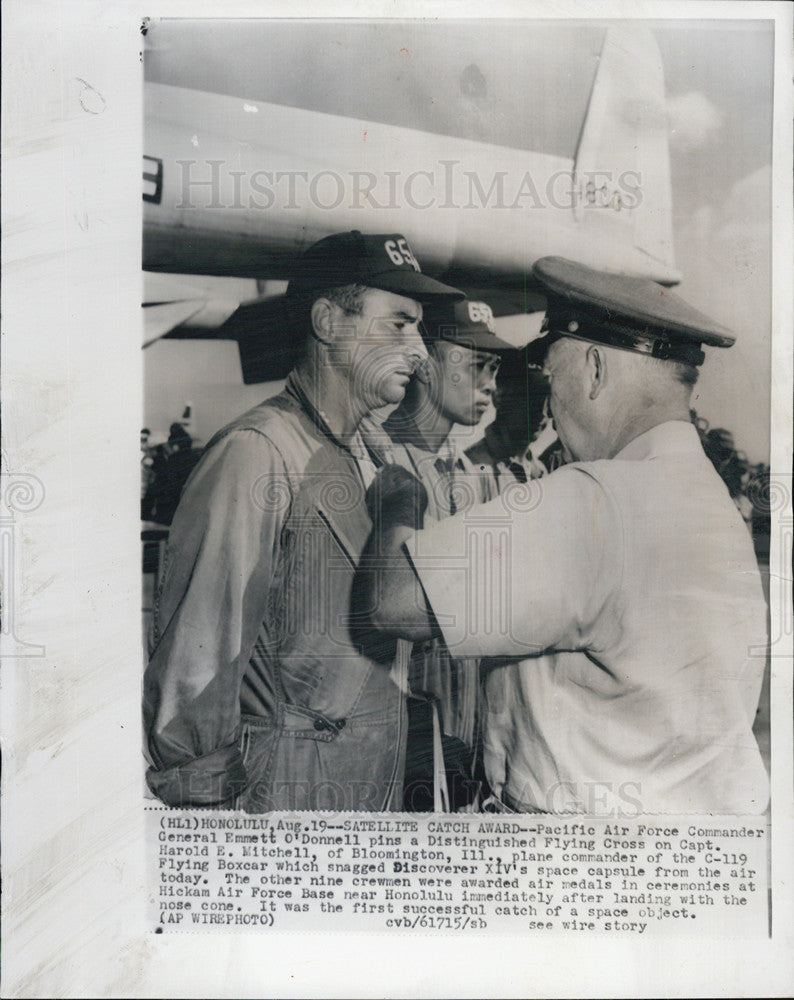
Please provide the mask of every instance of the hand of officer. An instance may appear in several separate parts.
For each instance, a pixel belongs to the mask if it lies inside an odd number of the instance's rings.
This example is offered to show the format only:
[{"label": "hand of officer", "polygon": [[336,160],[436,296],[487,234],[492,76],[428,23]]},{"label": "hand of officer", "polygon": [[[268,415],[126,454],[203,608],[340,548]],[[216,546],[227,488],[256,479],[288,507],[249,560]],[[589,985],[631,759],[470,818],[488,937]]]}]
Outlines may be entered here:
[{"label": "hand of officer", "polygon": [[428,502],[427,492],[421,482],[407,470],[398,465],[390,464],[381,468],[367,491],[366,498],[367,508],[375,530],[382,530],[401,524],[416,530],[421,529]]}]

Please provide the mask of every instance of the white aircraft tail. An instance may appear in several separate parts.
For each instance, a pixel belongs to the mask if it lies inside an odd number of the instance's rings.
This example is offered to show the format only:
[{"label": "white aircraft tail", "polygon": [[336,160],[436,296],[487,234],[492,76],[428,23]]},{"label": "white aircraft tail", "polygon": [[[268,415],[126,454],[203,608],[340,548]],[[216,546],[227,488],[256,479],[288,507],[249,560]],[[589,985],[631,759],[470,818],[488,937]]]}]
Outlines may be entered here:
[{"label": "white aircraft tail", "polygon": [[671,284],[680,280],[674,261],[672,230],[672,201],[663,70],[659,48],[649,29],[633,26],[612,28],[607,30],[585,120],[576,151],[574,169],[577,220],[583,228],[603,231],[610,241],[628,242],[659,265]]}]

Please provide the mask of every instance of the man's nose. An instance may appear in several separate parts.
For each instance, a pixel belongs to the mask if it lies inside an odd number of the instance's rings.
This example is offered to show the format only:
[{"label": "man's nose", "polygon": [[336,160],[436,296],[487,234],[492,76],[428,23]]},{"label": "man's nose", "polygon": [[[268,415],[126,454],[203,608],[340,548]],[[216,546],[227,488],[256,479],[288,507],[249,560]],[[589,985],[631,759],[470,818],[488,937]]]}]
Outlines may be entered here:
[{"label": "man's nose", "polygon": [[415,369],[425,362],[429,357],[427,349],[418,329],[419,328],[415,326],[411,328],[406,337],[405,348],[407,355],[411,360]]},{"label": "man's nose", "polygon": [[496,390],[496,372],[491,370],[484,370],[481,375],[479,381],[479,387],[482,392],[487,394],[493,396]]}]

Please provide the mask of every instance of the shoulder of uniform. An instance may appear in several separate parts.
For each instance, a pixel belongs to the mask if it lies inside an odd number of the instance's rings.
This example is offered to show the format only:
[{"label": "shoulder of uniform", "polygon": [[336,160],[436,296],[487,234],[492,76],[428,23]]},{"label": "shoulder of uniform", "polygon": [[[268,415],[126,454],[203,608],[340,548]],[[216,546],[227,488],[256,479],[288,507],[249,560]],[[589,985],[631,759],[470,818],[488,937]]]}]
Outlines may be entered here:
[{"label": "shoulder of uniform", "polygon": [[615,464],[615,460],[597,460],[593,461],[572,462],[560,467],[547,475],[532,481],[540,484],[541,491],[553,495],[553,504],[580,505],[588,512],[583,523],[594,523],[595,519],[608,516],[610,509],[618,509],[610,485],[610,473]]},{"label": "shoulder of uniform", "polygon": [[284,392],[243,413],[217,432],[207,444],[205,451],[210,449],[222,441],[229,439],[239,439],[250,434],[253,441],[258,436],[263,442],[267,441],[276,446],[286,445],[285,438],[291,439],[295,432],[308,417],[302,411],[298,403]]}]

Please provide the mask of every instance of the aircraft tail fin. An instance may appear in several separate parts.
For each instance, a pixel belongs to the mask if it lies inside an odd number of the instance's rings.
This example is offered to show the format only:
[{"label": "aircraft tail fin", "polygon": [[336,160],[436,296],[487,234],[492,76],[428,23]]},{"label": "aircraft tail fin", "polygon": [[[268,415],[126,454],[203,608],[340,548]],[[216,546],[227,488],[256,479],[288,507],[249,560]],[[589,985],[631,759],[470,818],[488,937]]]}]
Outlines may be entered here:
[{"label": "aircraft tail fin", "polygon": [[621,27],[607,30],[575,158],[574,187],[577,194],[576,215],[581,226],[623,243],[628,240],[634,248],[652,259],[671,284],[680,280],[674,261],[672,229],[672,201],[663,68],[659,48],[650,30],[641,26]]}]

